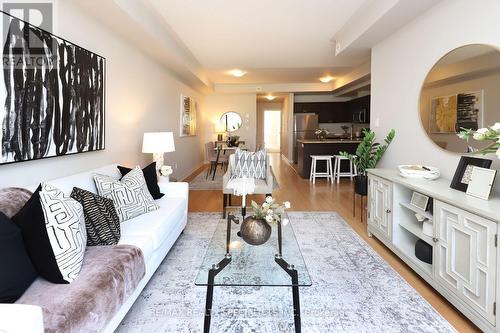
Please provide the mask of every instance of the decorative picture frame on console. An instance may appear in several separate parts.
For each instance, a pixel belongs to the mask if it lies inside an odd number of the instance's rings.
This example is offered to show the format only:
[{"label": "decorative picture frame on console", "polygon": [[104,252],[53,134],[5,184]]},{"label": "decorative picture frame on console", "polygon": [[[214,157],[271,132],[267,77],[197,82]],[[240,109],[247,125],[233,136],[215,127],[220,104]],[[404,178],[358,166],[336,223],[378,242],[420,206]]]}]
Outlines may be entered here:
[{"label": "decorative picture frame on console", "polygon": [[0,95],[5,109],[0,114],[0,164],[12,163],[100,150],[105,150],[105,80],[106,62],[105,58],[4,12],[0,11],[4,25],[8,30],[4,31],[2,69],[0,73]]},{"label": "decorative picture frame on console", "polygon": [[472,174],[473,168],[475,167],[479,167],[487,169],[491,168],[492,160],[486,159],[467,156],[462,156],[460,160],[450,186],[452,188],[466,193]]},{"label": "decorative picture frame on console", "polygon": [[490,193],[496,177],[497,171],[492,169],[488,169],[479,167],[473,167],[471,177],[468,188],[466,193],[471,196],[479,198],[485,200],[489,200]]}]

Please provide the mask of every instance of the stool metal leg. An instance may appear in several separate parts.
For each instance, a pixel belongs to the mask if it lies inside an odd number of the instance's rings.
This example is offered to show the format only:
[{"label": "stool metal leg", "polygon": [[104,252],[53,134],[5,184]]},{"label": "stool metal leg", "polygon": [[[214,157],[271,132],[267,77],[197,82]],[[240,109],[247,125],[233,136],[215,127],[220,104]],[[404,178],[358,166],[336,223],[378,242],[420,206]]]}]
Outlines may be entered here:
[{"label": "stool metal leg", "polygon": [[316,176],[316,171],[317,161],[318,160],[314,159],[313,172],[313,185],[315,184]]},{"label": "stool metal leg", "polygon": [[309,180],[311,183],[313,176],[313,172],[314,158],[311,158],[311,162],[310,175]]},{"label": "stool metal leg", "polygon": [[330,173],[330,181],[333,185],[334,181],[334,177],[333,179],[334,171],[332,167],[332,161],[331,159],[327,159],[329,160],[327,161],[329,165]]},{"label": "stool metal leg", "polygon": [[339,184],[340,180],[341,165],[341,161],[342,160],[338,159],[337,166],[337,184]]}]

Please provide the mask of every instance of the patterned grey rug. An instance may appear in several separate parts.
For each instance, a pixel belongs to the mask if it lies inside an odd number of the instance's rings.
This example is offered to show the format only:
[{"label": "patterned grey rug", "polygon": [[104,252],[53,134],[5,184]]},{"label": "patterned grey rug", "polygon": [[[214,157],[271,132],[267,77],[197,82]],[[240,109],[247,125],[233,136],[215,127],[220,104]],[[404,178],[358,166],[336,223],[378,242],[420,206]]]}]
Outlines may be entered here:
[{"label": "patterned grey rug", "polygon": [[[291,212],[289,216],[314,286],[301,288],[302,332],[313,332],[385,333],[400,332],[455,332],[451,325],[368,245],[335,212]],[[206,288],[194,286],[194,281],[207,246],[220,218],[221,213],[190,213],[187,227],[123,321],[117,332],[202,332]],[[214,305],[211,332],[293,332],[291,288],[255,287],[216,287],[214,291]]]},{"label": "patterned grey rug", "polygon": [[207,171],[205,170],[199,174],[193,179],[189,183],[189,190],[222,190],[222,179],[225,172],[219,165],[214,180],[212,180],[212,172],[207,179]]}]

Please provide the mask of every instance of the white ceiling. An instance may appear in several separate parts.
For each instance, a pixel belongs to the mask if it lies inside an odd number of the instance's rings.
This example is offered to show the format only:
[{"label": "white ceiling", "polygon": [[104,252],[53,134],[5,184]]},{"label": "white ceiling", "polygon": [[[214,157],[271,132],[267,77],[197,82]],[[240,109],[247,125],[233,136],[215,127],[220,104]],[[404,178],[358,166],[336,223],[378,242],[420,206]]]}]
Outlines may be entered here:
[{"label": "white ceiling", "polygon": [[[218,92],[238,93],[247,92],[292,92],[337,91],[344,86],[356,86],[369,79],[370,52],[372,47],[442,0],[227,0],[64,0],[73,2],[119,34],[156,61],[164,66],[185,83],[203,93]],[[249,72],[239,79],[226,74],[227,70],[238,68]],[[326,84],[319,82],[319,77],[329,75],[339,79]]]},{"label": "white ceiling", "polygon": [[[236,0],[231,1],[223,0],[200,1],[192,0],[144,0],[162,17],[169,28],[187,48],[206,71],[209,79],[215,84],[228,83],[269,83],[316,82],[320,76],[327,74],[334,76],[343,74],[366,60],[366,55],[343,57],[335,57],[333,36],[366,0],[254,0],[250,1]],[[239,68],[249,72],[246,76],[236,79],[223,73],[233,68]]]}]

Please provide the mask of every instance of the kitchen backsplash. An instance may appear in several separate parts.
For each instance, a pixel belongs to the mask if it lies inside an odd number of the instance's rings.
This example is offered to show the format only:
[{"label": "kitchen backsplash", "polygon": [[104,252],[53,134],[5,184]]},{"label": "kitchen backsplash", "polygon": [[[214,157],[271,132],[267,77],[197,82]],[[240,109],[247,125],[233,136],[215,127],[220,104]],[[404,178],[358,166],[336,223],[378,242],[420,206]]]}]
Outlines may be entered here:
[{"label": "kitchen backsplash", "polygon": [[361,124],[353,123],[355,124],[349,123],[319,123],[319,127],[322,128],[327,129],[330,133],[335,134],[340,134],[344,133],[343,129],[340,127],[345,126],[349,126],[354,125],[354,132],[359,131],[363,128],[367,127],[367,124]]}]

